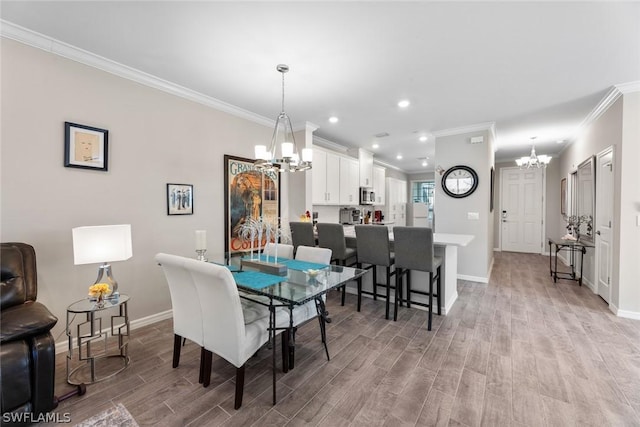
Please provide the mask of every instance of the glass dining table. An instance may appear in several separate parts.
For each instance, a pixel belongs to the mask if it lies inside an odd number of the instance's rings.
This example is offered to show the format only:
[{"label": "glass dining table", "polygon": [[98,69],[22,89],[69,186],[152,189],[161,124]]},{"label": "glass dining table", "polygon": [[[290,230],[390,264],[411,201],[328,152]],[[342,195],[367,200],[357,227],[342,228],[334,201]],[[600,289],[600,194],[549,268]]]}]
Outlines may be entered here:
[{"label": "glass dining table", "polygon": [[[326,337],[326,323],[330,322],[329,314],[326,308],[322,296],[332,290],[340,287],[353,280],[360,281],[367,270],[343,266],[318,264],[282,258],[277,258],[277,263],[288,266],[286,275],[280,276],[260,272],[254,263],[242,263],[242,258],[232,258],[228,264],[243,298],[269,307],[270,314],[269,336],[272,348],[273,368],[273,374],[275,382],[275,340],[277,332],[275,328],[278,308],[283,307],[289,310],[290,324],[288,330],[282,333],[289,333],[289,355],[287,365],[282,367],[285,372],[294,368],[295,354],[295,339],[293,319],[294,309],[314,300],[319,319],[322,339],[328,359],[329,355]],[[273,403],[276,404],[275,386],[274,388]],[[271,263],[275,258],[271,257]]]}]

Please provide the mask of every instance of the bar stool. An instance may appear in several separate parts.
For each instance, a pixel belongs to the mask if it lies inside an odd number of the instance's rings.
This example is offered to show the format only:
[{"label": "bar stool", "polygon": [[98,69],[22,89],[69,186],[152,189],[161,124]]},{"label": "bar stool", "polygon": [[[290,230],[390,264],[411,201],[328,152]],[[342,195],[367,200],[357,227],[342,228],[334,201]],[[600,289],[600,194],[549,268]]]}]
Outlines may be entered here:
[{"label": "bar stool", "polygon": [[290,222],[290,227],[292,242],[294,248],[294,252],[297,251],[298,246],[308,246],[312,247],[316,246],[315,238],[314,234],[313,225],[311,222]]},{"label": "bar stool", "polygon": [[[317,223],[316,225],[318,233],[318,246],[324,248],[332,249],[332,262],[336,262],[338,265],[347,266],[352,266],[356,264],[357,250],[354,248],[347,247],[345,238],[343,225],[332,223]],[[342,296],[341,305],[344,305],[346,294],[346,284],[342,286]],[[354,259],[351,263],[346,262],[351,259]]]},{"label": "bar stool", "polygon": [[[390,248],[389,235],[388,227],[375,225],[356,225],[355,229],[357,245],[357,250],[358,268],[362,268],[362,263],[370,265],[364,269],[372,269],[373,273],[372,278],[373,287],[372,292],[363,291],[361,285],[361,281],[358,282],[358,292],[357,311],[360,311],[361,305],[361,294],[365,294],[372,295],[375,301],[378,296],[386,298],[385,318],[389,320],[390,300],[390,291],[392,288],[398,293],[397,286],[392,286],[391,277],[396,274],[396,270],[391,271],[391,267],[394,265],[395,257]],[[386,284],[377,284],[377,265],[386,267]],[[377,286],[386,286],[386,295],[377,293]],[[398,317],[394,315],[394,321]]]},{"label": "bar stool", "polygon": [[[428,304],[417,302],[412,303],[428,308],[428,330],[431,330],[433,297],[433,284],[436,280],[436,298],[438,310],[438,315],[441,315],[441,277],[440,270],[442,259],[434,256],[433,229],[424,227],[399,227],[393,227],[396,275],[396,289],[402,288],[402,278],[406,273],[407,279],[407,286],[406,299],[401,299],[410,307],[412,293],[428,295]],[[411,290],[410,270],[429,272],[429,292]],[[394,321],[400,298],[395,298]]]}]

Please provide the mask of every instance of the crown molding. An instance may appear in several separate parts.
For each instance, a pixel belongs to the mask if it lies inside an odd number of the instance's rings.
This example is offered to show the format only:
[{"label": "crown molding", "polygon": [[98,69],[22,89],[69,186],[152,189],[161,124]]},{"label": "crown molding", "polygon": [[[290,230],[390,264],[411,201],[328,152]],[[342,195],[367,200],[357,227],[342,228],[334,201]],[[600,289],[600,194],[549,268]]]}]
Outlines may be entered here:
[{"label": "crown molding", "polygon": [[374,157],[374,164],[377,165],[390,169],[391,169],[407,174],[408,172],[403,169],[385,162],[379,160]]},{"label": "crown molding", "polygon": [[313,145],[315,145],[326,148],[336,151],[346,153],[348,150],[348,148],[344,146],[331,141],[325,139],[321,137],[314,135],[313,138]]},{"label": "crown molding", "polygon": [[481,131],[489,131],[493,139],[495,140],[495,122],[487,122],[475,124],[454,128],[447,129],[431,132],[436,138],[440,137],[470,133]]},{"label": "crown molding", "polygon": [[613,85],[617,89],[624,95],[631,93],[640,92],[640,81],[631,81],[633,82],[629,82],[621,84]]},{"label": "crown molding", "polygon": [[0,20],[0,36],[7,38],[92,67],[144,85],[216,109],[261,125],[271,127],[275,126],[275,121],[236,106],[170,82],[133,68],[124,65],[79,48],[25,28],[5,20]]}]

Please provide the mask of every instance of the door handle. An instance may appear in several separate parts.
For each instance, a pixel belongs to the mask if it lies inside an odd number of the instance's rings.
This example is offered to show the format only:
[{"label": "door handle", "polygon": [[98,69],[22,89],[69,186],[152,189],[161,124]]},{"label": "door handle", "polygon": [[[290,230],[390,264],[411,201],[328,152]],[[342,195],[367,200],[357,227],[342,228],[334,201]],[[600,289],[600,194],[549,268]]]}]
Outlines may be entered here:
[{"label": "door handle", "polygon": [[597,235],[601,235],[601,233],[599,230],[597,231],[596,232]]}]

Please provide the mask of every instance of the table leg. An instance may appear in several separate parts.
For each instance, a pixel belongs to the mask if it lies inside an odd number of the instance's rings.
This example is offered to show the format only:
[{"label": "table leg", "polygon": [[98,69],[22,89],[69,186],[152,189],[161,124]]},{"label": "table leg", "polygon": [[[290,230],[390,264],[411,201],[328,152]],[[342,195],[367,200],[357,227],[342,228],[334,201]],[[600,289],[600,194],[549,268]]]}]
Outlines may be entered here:
[{"label": "table leg", "polygon": [[584,262],[583,262],[585,251],[586,253],[586,248],[582,247],[581,251],[580,249],[581,257],[580,275],[579,282],[579,286],[582,286],[583,270],[583,266]]},{"label": "table leg", "polygon": [[276,403],[276,343],[275,341],[276,337],[276,333],[275,329],[276,325],[276,318],[275,309],[273,305],[273,301],[272,299],[269,307],[270,313],[270,320],[269,337],[272,344],[272,378],[273,400],[273,405],[277,404]]},{"label": "table leg", "polygon": [[553,276],[555,284],[557,281],[557,273],[558,269],[557,265],[558,261],[558,254],[560,249],[559,249],[558,245],[556,245],[555,256],[555,267]]},{"label": "table leg", "polygon": [[326,336],[326,323],[330,323],[332,321],[328,316],[324,302],[320,296],[315,299],[316,306],[320,327],[321,335],[321,339],[324,346],[328,362],[330,359]]},{"label": "table leg", "polygon": [[551,253],[552,255],[551,248],[551,240],[549,240],[549,276],[553,277],[553,268],[551,268]]},{"label": "table leg", "polygon": [[295,365],[295,329],[293,325],[293,306],[290,306],[290,326],[288,331],[282,333],[289,333],[289,341],[288,346],[289,346],[288,350],[289,354],[288,361],[289,359],[289,369],[294,369]]}]

